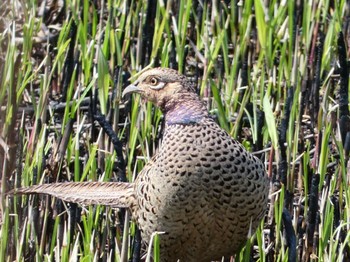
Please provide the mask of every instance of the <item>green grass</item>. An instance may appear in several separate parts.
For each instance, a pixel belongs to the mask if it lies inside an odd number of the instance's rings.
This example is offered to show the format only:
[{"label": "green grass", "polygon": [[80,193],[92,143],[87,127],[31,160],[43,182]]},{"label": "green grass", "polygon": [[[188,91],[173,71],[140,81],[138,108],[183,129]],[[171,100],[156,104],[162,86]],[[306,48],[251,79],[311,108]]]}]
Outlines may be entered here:
[{"label": "green grass", "polygon": [[[252,256],[255,261],[288,261],[288,250],[282,216],[284,206],[289,210],[297,237],[297,257],[299,261],[343,261],[350,258],[350,216],[349,155],[340,136],[338,37],[350,13],[349,4],[345,1],[308,1],[299,6],[293,1],[264,1],[260,0],[228,1],[155,1],[154,11],[148,13],[151,1],[99,1],[99,6],[94,6],[88,1],[66,1],[61,15],[55,20],[54,15],[42,17],[38,15],[39,5],[36,1],[13,0],[1,5],[0,32],[0,119],[1,145],[0,149],[2,221],[0,235],[0,261],[96,261],[119,261],[131,257],[135,232],[134,224],[121,222],[117,211],[100,206],[81,208],[43,196],[7,197],[4,193],[13,187],[58,181],[117,180],[121,172],[117,167],[118,160],[109,139],[92,117],[91,110],[98,105],[99,110],[105,114],[124,145],[123,152],[126,162],[127,178],[131,181],[156,151],[162,118],[161,113],[150,104],[143,104],[136,95],[130,105],[122,100],[121,93],[130,75],[132,80],[141,69],[155,66],[174,67],[195,80],[200,94],[221,126],[252,151],[259,151],[263,156],[266,168],[273,181],[269,209],[262,225],[246,247],[237,256],[237,260],[245,261]],[[310,220],[316,219],[315,237],[307,238]],[[317,174],[321,182],[313,189],[310,183]],[[156,236],[154,242],[156,252],[160,241]],[[317,193],[316,204],[309,201]],[[287,104],[289,89],[293,96]],[[312,217],[312,208],[316,208],[316,217]],[[48,32],[53,35],[51,42],[47,38]],[[345,40],[350,37],[344,30]],[[287,132],[282,133],[283,124]]]}]

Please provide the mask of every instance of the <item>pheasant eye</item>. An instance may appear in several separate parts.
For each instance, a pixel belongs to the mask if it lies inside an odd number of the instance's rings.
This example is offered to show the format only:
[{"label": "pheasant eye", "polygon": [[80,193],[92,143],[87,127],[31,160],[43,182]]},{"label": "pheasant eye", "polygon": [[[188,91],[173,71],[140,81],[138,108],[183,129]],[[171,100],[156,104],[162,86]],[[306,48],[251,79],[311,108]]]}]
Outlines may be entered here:
[{"label": "pheasant eye", "polygon": [[153,76],[150,80],[150,84],[154,86],[158,84],[158,79],[154,77]]}]

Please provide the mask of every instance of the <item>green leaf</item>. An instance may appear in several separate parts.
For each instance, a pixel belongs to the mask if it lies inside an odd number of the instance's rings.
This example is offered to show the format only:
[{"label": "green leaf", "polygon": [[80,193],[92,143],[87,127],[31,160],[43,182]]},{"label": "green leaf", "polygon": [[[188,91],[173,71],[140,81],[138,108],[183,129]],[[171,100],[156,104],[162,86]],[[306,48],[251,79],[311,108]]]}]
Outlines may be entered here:
[{"label": "green leaf", "polygon": [[262,0],[256,0],[254,1],[255,9],[255,15],[258,33],[259,42],[264,50],[266,46],[266,38],[267,26],[265,20],[265,8],[263,4]]},{"label": "green leaf", "polygon": [[263,99],[263,108],[265,115],[265,117],[269,134],[271,139],[272,145],[273,143],[274,148],[277,148],[278,146],[278,140],[276,124],[275,118],[270,104],[269,99],[267,95],[265,95]]}]

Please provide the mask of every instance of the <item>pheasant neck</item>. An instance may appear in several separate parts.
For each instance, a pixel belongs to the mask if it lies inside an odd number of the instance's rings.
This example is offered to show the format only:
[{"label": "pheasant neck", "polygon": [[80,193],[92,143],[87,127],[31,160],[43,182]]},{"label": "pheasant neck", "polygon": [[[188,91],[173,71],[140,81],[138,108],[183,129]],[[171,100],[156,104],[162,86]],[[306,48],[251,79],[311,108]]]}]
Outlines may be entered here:
[{"label": "pheasant neck", "polygon": [[169,101],[169,102],[164,111],[165,118],[166,124],[170,125],[177,124],[184,124],[182,125],[192,124],[200,122],[203,118],[208,117],[208,113],[204,105],[200,100],[196,99],[194,100],[190,99],[177,99],[174,101]]}]

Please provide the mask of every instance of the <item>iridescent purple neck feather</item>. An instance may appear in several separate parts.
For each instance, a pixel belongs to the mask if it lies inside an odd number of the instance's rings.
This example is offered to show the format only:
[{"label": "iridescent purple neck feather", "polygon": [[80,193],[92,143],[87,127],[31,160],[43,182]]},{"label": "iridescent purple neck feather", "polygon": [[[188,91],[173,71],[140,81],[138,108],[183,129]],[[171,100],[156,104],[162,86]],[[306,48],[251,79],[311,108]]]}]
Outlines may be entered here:
[{"label": "iridescent purple neck feather", "polygon": [[209,116],[207,111],[204,105],[200,100],[196,99],[194,100],[190,98],[180,98],[168,103],[163,112],[165,116],[166,125],[181,124],[185,125],[199,123],[203,119]]}]

